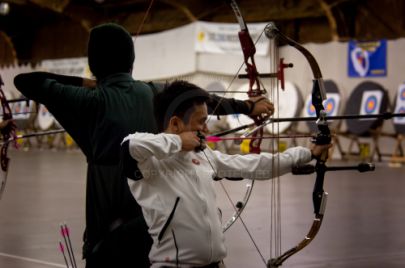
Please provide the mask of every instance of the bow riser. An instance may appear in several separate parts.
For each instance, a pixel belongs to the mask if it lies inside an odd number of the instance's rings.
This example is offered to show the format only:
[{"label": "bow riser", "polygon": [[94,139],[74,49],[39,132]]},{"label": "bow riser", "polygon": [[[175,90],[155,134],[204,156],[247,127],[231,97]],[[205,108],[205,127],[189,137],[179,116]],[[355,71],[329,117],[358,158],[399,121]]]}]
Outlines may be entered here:
[{"label": "bow riser", "polygon": [[323,188],[325,172],[326,168],[324,163],[317,163],[315,167],[316,174],[316,178],[313,191],[313,197],[312,195],[313,201],[314,211],[315,215],[324,215],[325,210],[326,206],[326,199],[327,194],[324,190]]}]

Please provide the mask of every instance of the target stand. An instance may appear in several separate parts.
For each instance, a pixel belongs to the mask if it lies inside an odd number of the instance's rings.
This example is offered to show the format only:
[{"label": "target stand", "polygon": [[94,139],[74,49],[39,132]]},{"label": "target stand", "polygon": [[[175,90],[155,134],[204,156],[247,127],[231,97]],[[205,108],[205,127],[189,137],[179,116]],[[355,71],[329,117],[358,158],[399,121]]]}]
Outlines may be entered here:
[{"label": "target stand", "polygon": [[[381,151],[379,145],[379,140],[382,135],[383,119],[381,118],[364,118],[362,119],[351,119],[345,121],[347,128],[346,132],[339,133],[340,135],[349,139],[350,141],[347,152],[342,152],[342,158],[346,159],[354,156],[359,157],[363,160],[373,160],[375,155],[380,162],[384,154]],[[370,81],[366,81],[359,84],[352,92],[347,102],[344,114],[347,115],[375,115],[387,112],[389,103],[387,91],[380,84]],[[361,142],[365,139],[372,140],[369,142]],[[356,152],[353,147],[358,147]]]},{"label": "target stand", "polygon": [[[18,135],[23,135],[27,133],[32,133],[35,129],[35,121],[37,114],[37,106],[35,102],[27,99],[27,100],[15,102],[10,105],[13,115],[13,119],[16,125],[17,131],[16,129]],[[31,139],[27,138],[28,139],[20,139],[16,142],[25,150],[29,150],[32,146]],[[21,96],[18,97],[21,98]]]}]

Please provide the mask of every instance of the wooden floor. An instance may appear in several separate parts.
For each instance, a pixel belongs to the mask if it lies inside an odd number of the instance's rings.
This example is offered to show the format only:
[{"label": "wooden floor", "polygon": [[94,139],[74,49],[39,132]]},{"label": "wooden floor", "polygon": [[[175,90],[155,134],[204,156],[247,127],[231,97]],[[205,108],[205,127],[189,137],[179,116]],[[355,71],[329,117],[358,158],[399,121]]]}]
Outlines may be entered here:
[{"label": "wooden floor", "polygon": [[[0,268],[25,268],[66,267],[62,255],[58,249],[58,242],[61,238],[59,224],[65,221],[70,229],[78,267],[84,267],[84,263],[81,259],[81,237],[84,226],[85,166],[85,158],[78,152],[43,150],[19,151],[12,150],[10,168],[6,189],[0,204]],[[326,175],[325,188],[329,193],[329,199],[323,224],[318,235],[312,243],[301,252],[287,260],[282,267],[405,267],[405,167],[392,168],[386,163],[378,163],[375,172],[362,174],[355,172],[331,172]],[[286,249],[294,245],[305,236],[313,220],[311,197],[314,176],[295,176],[289,175],[281,178],[282,207],[282,248]],[[243,215],[243,219],[266,261],[270,257],[269,218],[270,182],[256,182],[251,199]],[[225,263],[228,268],[239,267],[266,267],[239,220],[226,233],[228,253]],[[244,190],[243,183],[225,183],[232,198],[236,200],[242,197]],[[224,208],[226,218],[226,202],[223,194],[219,194],[218,201]]]}]

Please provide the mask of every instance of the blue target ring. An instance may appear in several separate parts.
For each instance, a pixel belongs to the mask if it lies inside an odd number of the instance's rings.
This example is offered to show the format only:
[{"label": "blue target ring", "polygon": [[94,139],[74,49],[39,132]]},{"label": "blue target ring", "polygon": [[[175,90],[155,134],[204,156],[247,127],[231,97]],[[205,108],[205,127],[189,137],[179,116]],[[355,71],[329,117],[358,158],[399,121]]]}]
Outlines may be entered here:
[{"label": "blue target ring", "polygon": [[325,101],[324,106],[324,107],[328,116],[334,115],[333,114],[335,110],[336,106],[336,104],[335,99],[331,98],[329,98]]},{"label": "blue target ring", "polygon": [[405,87],[401,89],[400,94],[399,93],[400,99],[401,101],[405,101]]},{"label": "blue target ring", "polygon": [[377,107],[377,100],[376,96],[369,96],[366,101],[365,104],[365,111],[367,114],[371,114],[375,112]]},{"label": "blue target ring", "polygon": [[308,102],[307,108],[307,112],[309,116],[316,116],[316,113],[315,108],[312,104],[312,102]]}]

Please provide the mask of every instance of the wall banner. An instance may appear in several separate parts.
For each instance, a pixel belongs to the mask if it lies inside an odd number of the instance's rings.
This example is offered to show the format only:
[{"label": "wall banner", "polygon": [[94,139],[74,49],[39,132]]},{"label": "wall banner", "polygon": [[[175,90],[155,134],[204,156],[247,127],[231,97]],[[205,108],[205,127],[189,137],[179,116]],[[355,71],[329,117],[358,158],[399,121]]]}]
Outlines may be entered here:
[{"label": "wall banner", "polygon": [[348,44],[348,73],[349,77],[382,77],[387,75],[387,68],[386,64],[387,52],[387,41],[384,39],[377,41],[364,42],[350,41]]},{"label": "wall banner", "polygon": [[76,76],[89,78],[91,77],[91,73],[88,66],[87,59],[86,57],[81,58],[57,59],[53,60],[45,60],[41,62],[40,70],[53,73],[64,75]]},{"label": "wall banner", "polygon": [[[216,53],[227,54],[225,53],[238,54],[242,54],[242,52],[238,36],[238,32],[240,31],[240,26],[236,23],[221,23],[201,22],[197,22],[195,48],[197,52]],[[256,55],[265,56],[269,54],[269,41],[263,32],[267,23],[255,23],[253,24],[248,24],[249,32],[254,42],[256,42]]]}]

